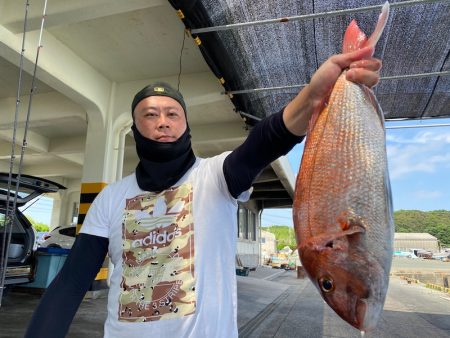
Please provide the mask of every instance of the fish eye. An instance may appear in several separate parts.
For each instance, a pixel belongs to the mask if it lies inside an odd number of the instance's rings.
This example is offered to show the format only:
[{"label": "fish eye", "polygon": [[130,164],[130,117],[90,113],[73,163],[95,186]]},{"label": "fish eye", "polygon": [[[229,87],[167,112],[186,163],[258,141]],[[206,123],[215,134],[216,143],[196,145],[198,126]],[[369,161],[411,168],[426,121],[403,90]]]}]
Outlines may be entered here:
[{"label": "fish eye", "polygon": [[326,293],[332,292],[334,289],[334,282],[331,278],[327,277],[322,277],[318,280],[321,290]]}]

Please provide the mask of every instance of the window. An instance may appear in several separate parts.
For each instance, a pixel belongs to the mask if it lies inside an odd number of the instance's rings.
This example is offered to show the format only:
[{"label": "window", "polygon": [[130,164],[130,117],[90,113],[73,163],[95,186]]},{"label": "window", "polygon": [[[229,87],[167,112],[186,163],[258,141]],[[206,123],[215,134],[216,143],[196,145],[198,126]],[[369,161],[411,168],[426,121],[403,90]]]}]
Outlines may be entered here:
[{"label": "window", "polygon": [[255,213],[249,210],[248,211],[248,234],[247,238],[252,240],[255,241],[256,241],[256,217]]},{"label": "window", "polygon": [[256,214],[253,212],[239,205],[238,218],[238,238],[247,239],[251,240],[256,241]]},{"label": "window", "polygon": [[239,208],[238,215],[238,237],[241,238],[247,238],[247,209],[244,208],[240,206]]}]

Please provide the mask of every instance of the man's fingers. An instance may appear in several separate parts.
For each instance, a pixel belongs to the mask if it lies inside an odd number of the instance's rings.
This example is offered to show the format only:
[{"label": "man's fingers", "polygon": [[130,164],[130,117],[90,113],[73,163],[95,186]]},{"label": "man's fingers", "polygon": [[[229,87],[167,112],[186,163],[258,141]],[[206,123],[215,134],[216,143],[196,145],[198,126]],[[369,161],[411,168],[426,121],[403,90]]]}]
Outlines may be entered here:
[{"label": "man's fingers", "polygon": [[357,83],[362,84],[370,88],[374,86],[378,83],[380,78],[378,73],[364,68],[352,68],[346,72],[346,79],[353,82]]},{"label": "man's fingers", "polygon": [[338,65],[341,69],[345,69],[347,68],[354,62],[365,59],[371,59],[374,52],[374,48],[370,46],[355,51],[343,54],[338,54],[331,57],[330,60],[334,63]]},{"label": "man's fingers", "polygon": [[350,64],[350,68],[362,68],[373,71],[379,71],[381,68],[382,64],[380,60],[379,59],[371,58],[373,59],[369,59],[359,60],[354,62]]}]

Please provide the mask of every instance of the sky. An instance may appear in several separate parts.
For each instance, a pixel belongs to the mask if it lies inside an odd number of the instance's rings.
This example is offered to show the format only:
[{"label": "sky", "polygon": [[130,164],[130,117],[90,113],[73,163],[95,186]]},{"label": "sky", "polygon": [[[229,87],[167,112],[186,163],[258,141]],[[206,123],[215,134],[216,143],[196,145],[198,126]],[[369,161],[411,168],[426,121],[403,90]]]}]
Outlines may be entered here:
[{"label": "sky", "polygon": [[26,204],[22,207],[20,209],[25,215],[31,217],[35,221],[39,223],[43,223],[49,225],[50,225],[53,205],[53,199],[48,197],[44,195],[33,200]]},{"label": "sky", "polygon": [[[386,122],[386,140],[388,160],[394,210],[419,210],[426,211],[442,209],[450,211],[450,126],[434,127],[424,127],[425,125],[450,124],[450,119],[433,119],[431,120]],[[262,214],[262,226],[277,225],[284,225],[293,226],[291,209],[265,209]],[[297,175],[303,150],[303,143],[298,145],[287,155],[295,176]],[[423,126],[418,128],[406,128],[392,129],[399,126]]]}]

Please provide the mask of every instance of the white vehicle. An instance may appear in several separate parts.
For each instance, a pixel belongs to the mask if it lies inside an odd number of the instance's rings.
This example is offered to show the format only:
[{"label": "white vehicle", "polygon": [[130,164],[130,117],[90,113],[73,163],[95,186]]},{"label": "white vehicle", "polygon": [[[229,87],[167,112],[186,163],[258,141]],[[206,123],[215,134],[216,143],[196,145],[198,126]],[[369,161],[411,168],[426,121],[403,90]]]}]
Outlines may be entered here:
[{"label": "white vehicle", "polygon": [[403,251],[395,251],[393,254],[394,256],[398,257],[415,258],[413,259],[418,258],[413,252]]},{"label": "white vehicle", "polygon": [[76,225],[72,224],[69,225],[59,226],[54,229],[44,236],[44,240],[39,247],[54,247],[58,248],[71,249],[72,246],[75,240],[76,232]]}]

